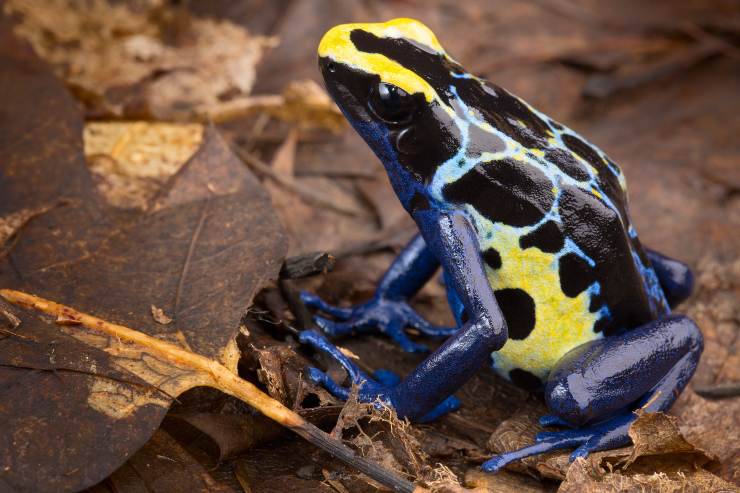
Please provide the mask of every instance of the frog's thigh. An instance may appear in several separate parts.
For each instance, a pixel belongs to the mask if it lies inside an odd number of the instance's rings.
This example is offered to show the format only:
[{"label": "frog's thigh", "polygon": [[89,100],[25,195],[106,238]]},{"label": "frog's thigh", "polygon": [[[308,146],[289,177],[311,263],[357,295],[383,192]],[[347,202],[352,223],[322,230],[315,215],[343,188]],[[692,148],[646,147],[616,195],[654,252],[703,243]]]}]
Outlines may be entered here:
[{"label": "frog's thigh", "polygon": [[669,316],[620,334],[582,344],[565,354],[550,373],[545,388],[545,397],[548,407],[553,414],[575,425],[597,422],[643,400],[655,399],[660,410],[667,410],[693,374],[703,346],[702,336],[695,324],[685,316]]}]

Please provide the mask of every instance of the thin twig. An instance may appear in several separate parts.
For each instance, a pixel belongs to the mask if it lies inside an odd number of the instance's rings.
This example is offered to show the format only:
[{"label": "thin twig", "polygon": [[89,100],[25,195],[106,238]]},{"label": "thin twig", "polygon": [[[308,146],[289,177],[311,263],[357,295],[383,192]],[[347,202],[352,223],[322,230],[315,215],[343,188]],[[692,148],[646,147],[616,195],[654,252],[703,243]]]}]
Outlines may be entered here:
[{"label": "thin twig", "polygon": [[308,201],[330,209],[336,212],[354,217],[366,215],[362,209],[348,205],[338,204],[313,189],[306,186],[300,183],[293,178],[276,173],[270,166],[252,154],[237,146],[233,147],[238,157],[258,173],[271,179],[280,185]]},{"label": "thin twig", "polygon": [[273,420],[289,429],[313,444],[384,485],[398,492],[418,493],[426,490],[415,486],[409,481],[363,457],[359,457],[355,452],[341,442],[333,439],[327,434],[260,390],[250,382],[244,380],[217,361],[182,348],[176,345],[122,325],[112,323],[70,307],[23,292],[0,288],[0,295],[10,303],[38,310],[51,316],[78,320],[82,326],[135,344],[147,349],[151,353],[182,367],[187,367],[208,377],[209,385],[242,400]]},{"label": "thin twig", "polygon": [[723,382],[721,383],[703,386],[694,386],[693,388],[694,392],[702,397],[709,399],[722,399],[740,396],[740,382]]},{"label": "thin twig", "polygon": [[282,267],[279,276],[283,279],[297,279],[328,272],[333,269],[336,259],[330,254],[326,252],[312,252],[303,255],[287,258]]}]

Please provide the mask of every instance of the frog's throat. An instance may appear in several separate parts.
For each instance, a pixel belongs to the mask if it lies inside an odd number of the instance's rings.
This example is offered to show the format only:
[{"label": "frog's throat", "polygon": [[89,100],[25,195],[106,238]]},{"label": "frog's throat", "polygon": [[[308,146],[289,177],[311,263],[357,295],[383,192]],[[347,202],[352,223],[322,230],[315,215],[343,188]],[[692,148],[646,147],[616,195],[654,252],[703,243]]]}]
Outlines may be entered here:
[{"label": "frog's throat", "polygon": [[380,38],[404,39],[427,51],[446,54],[433,32],[421,22],[407,18],[400,18],[383,23],[354,23],[335,26],[325,34],[319,44],[318,51],[319,56],[328,58],[366,73],[378,75],[382,81],[399,87],[410,94],[422,93],[428,103],[438,98],[437,91],[415,72],[381,54],[364,52],[357,48],[351,38],[352,31],[363,31]]}]

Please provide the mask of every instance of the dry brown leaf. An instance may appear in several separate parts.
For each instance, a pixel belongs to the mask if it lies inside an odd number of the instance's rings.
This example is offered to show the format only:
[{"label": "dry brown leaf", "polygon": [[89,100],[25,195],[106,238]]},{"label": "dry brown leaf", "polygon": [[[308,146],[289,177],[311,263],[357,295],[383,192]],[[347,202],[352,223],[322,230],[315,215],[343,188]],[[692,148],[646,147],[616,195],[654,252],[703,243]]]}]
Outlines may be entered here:
[{"label": "dry brown leaf", "polygon": [[[179,119],[192,117],[196,107],[202,108],[217,104],[225,100],[246,97],[254,84],[255,68],[265,49],[275,44],[275,39],[249,35],[243,28],[225,20],[191,18],[185,10],[166,9],[156,0],[141,2],[138,9],[101,0],[90,0],[83,9],[73,0],[12,0],[5,3],[5,12],[21,14],[22,18],[15,31],[31,42],[39,55],[53,65],[57,73],[89,106],[102,105],[105,112],[116,115],[147,114],[159,119]],[[175,31],[174,39],[165,36]]]},{"label": "dry brown leaf", "polygon": [[[164,430],[158,429],[149,441],[121,467],[114,472],[106,481],[113,492],[135,492],[144,491],[148,493],[169,493],[181,491],[206,491],[210,493],[237,493],[232,487],[215,480],[211,473],[189,453],[171,436]],[[89,493],[98,493],[94,491]]]},{"label": "dry brown leaf", "polygon": [[84,146],[85,156],[89,167],[94,174],[98,188],[109,204],[116,207],[144,209],[165,181],[177,172],[188,159],[195,153],[202,143],[204,130],[201,124],[156,123],[140,121],[132,122],[102,122],[94,121],[85,123],[84,136]]},{"label": "dry brown leaf", "polygon": [[706,492],[727,493],[739,491],[735,486],[702,469],[670,470],[653,471],[646,473],[626,474],[621,471],[607,473],[590,460],[578,458],[568,470],[566,479],[558,489],[558,493],[622,493],[626,492],[683,493],[702,493]]},{"label": "dry brown leaf", "polygon": [[216,457],[219,462],[239,455],[256,445],[276,438],[284,431],[279,425],[262,415],[238,414],[223,414],[196,412],[197,413],[170,414],[167,419],[186,423],[205,435],[210,439],[217,450]]},{"label": "dry brown leaf", "polygon": [[559,492],[595,492],[640,491],[673,492],[686,491],[735,491],[732,485],[703,468],[716,466],[716,458],[685,439],[679,428],[677,418],[660,413],[642,413],[631,426],[629,432],[634,445],[631,449],[621,449],[596,453],[585,459],[579,459],[568,468]]},{"label": "dry brown leaf", "polygon": [[716,456],[697,447],[685,439],[680,430],[677,418],[663,413],[640,413],[637,420],[630,426],[629,433],[633,443],[632,453],[623,466],[627,468],[639,458],[662,455],[683,456],[681,460],[690,460],[695,466],[699,466],[716,461]]}]

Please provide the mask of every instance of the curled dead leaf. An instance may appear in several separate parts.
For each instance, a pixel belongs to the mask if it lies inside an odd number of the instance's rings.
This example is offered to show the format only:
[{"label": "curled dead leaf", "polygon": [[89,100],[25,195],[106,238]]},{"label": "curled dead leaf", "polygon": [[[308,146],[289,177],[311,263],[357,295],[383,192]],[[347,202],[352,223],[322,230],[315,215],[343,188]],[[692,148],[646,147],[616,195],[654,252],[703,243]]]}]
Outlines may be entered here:
[{"label": "curled dead leaf", "polygon": [[170,414],[167,419],[181,421],[186,423],[205,435],[212,441],[217,453],[218,462],[238,455],[243,453],[252,447],[268,440],[273,439],[283,433],[283,429],[273,421],[261,415],[201,413],[187,413],[185,414]]}]

